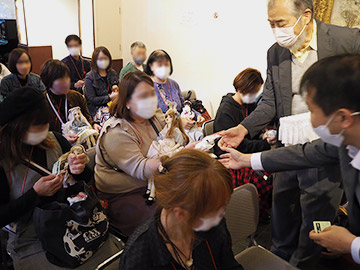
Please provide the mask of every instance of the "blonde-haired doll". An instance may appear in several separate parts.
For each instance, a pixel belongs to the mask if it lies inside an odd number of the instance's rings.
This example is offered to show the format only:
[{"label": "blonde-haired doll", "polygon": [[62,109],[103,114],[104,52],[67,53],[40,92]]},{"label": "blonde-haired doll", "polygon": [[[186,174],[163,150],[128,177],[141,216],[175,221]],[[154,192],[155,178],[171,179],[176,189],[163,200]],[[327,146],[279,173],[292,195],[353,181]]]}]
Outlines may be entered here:
[{"label": "blonde-haired doll", "polygon": [[[189,138],[185,132],[182,123],[180,116],[176,109],[170,108],[165,115],[165,120],[166,124],[162,131],[159,134],[157,141],[153,141],[149,149],[147,156],[149,158],[159,158],[162,156],[168,156],[170,157],[184,148],[189,142]],[[153,178],[148,179],[148,187],[145,196],[147,199],[147,204],[153,204],[155,197],[155,189],[154,185]]]},{"label": "blonde-haired doll", "polygon": [[177,111],[173,109],[169,109],[166,113],[165,115],[165,119],[166,125],[162,131],[161,130],[160,135],[163,137],[160,139],[171,138],[169,139],[174,139],[175,143],[177,143],[182,146],[184,146],[189,143],[189,138],[186,133],[182,125],[182,123],[179,115]]}]

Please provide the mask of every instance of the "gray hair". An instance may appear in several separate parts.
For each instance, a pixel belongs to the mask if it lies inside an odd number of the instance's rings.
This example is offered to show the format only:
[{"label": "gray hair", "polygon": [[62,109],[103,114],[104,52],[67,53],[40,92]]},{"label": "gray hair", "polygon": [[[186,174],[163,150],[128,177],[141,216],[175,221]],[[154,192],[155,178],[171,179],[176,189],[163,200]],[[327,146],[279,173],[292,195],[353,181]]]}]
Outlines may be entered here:
[{"label": "gray hair", "polygon": [[[290,4],[290,6],[289,6],[291,14],[292,14],[297,17],[297,18],[301,16],[306,9],[310,9],[312,13],[312,17],[313,19],[314,11],[313,0],[283,0],[288,4]],[[268,3],[268,9],[273,8],[275,0],[269,0]]]},{"label": "gray hair", "polygon": [[140,41],[137,41],[131,44],[131,52],[132,52],[137,48],[142,48],[146,49],[146,47],[144,43]]}]

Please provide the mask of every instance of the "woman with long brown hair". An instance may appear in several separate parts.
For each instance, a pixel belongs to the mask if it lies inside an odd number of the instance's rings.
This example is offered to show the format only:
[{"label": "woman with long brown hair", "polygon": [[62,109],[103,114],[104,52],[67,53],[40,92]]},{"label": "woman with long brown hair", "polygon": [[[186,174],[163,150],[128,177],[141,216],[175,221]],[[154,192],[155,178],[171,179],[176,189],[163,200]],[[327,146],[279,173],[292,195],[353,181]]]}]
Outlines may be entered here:
[{"label": "woman with long brown hair", "polygon": [[143,196],[146,192],[147,182],[161,162],[155,158],[146,158],[152,142],[157,139],[159,131],[163,129],[165,124],[164,117],[161,111],[157,109],[157,100],[151,77],[140,71],[134,71],[126,74],[122,79],[119,86],[119,96],[115,99],[110,108],[111,118],[106,121],[99,136],[96,149],[95,181],[99,197],[108,202],[107,214],[113,224],[125,235],[130,235],[137,227],[154,213],[155,207],[146,205]]},{"label": "woman with long brown hair", "polygon": [[135,231],[128,241],[120,265],[120,270],[133,269],[141,270],[150,269],[243,269],[235,260],[232,250],[231,237],[227,229],[224,217],[226,206],[229,202],[232,192],[232,186],[231,175],[224,166],[204,152],[191,149],[186,149],[177,153],[171,158],[163,157],[161,166],[158,172],[154,175],[157,203],[159,207],[154,216]]},{"label": "woman with long brown hair", "polygon": [[[0,227],[5,226],[10,231],[7,245],[7,249],[13,261],[15,270],[48,269],[67,269],[55,266],[48,261],[44,250],[34,228],[33,219],[33,209],[44,202],[48,202],[51,198],[62,186],[63,177],[54,175],[42,176],[35,167],[40,166],[50,171],[53,165],[63,153],[68,152],[71,147],[67,140],[57,133],[49,132],[49,121],[46,113],[49,108],[44,96],[39,90],[28,87],[12,90],[0,105]],[[86,154],[70,155],[68,160],[69,166],[69,173],[73,174],[74,179],[86,181],[91,179],[91,170],[86,168]],[[77,269],[94,269],[98,264],[119,250],[114,241],[109,239],[104,245],[102,251],[98,251],[86,264]]]}]

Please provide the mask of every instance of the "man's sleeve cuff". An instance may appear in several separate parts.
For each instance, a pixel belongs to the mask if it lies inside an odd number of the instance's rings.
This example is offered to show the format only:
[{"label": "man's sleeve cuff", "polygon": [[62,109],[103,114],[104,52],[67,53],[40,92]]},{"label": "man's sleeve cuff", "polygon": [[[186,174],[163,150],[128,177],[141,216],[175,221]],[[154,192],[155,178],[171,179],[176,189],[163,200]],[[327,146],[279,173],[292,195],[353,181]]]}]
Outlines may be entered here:
[{"label": "man's sleeve cuff", "polygon": [[257,153],[255,153],[251,155],[251,166],[253,170],[258,170],[262,171],[264,170],[261,160],[261,152]]},{"label": "man's sleeve cuff", "polygon": [[351,254],[354,261],[358,264],[360,264],[360,237],[356,237],[352,242],[351,247]]}]

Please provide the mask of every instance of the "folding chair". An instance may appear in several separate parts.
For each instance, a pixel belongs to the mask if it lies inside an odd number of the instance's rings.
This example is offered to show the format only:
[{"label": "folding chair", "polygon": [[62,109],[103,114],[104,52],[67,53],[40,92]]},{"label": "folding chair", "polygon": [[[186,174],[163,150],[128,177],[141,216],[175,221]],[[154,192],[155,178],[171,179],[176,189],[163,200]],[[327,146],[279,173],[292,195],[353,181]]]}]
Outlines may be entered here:
[{"label": "folding chair", "polygon": [[214,119],[207,121],[205,123],[204,122],[202,127],[203,131],[205,137],[206,136],[210,135],[214,133]]},{"label": "folding chair", "polygon": [[243,266],[245,270],[266,270],[270,269],[283,270],[287,270],[298,269],[279,257],[257,244],[254,238],[254,233],[256,232],[259,218],[259,212],[258,195],[256,187],[252,184],[246,184],[236,188],[233,193],[229,204],[227,207],[225,216],[228,228],[233,241],[233,246],[241,241],[243,241],[250,237],[250,245],[253,245],[235,256],[235,259]]}]

